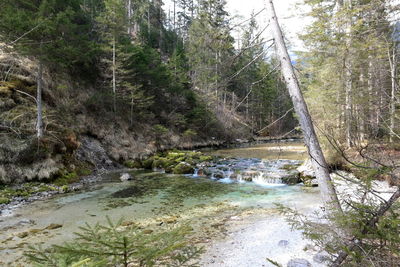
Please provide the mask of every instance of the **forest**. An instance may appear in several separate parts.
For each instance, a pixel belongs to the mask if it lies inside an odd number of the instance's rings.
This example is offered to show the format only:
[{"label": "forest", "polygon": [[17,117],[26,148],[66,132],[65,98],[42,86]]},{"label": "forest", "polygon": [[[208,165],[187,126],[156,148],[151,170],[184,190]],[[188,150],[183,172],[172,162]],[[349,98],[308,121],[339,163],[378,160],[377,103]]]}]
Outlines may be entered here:
[{"label": "forest", "polygon": [[[0,265],[9,266],[391,266],[400,266],[400,97],[399,82],[400,42],[400,3],[396,0],[314,0],[282,1],[262,0],[237,4],[236,8],[253,7],[247,15],[231,14],[231,0],[0,0],[0,233]],[[287,34],[292,30],[286,19],[297,15],[304,26],[294,39]],[[284,16],[274,9],[288,8]]]}]

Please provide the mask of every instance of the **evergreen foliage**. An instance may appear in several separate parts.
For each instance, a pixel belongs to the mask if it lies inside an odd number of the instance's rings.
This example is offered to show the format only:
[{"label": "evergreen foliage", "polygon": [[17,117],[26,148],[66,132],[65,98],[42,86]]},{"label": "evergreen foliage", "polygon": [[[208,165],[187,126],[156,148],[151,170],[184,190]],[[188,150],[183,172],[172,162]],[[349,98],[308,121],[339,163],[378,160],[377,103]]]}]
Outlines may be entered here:
[{"label": "evergreen foliage", "polygon": [[94,266],[98,267],[105,266],[198,266],[195,262],[202,249],[187,244],[184,237],[191,232],[189,227],[184,227],[176,228],[166,232],[147,232],[135,224],[124,224],[121,219],[115,224],[107,217],[108,225],[103,225],[97,224],[93,226],[88,225],[80,228],[82,232],[76,233],[77,238],[73,241],[60,246],[55,246],[45,249],[38,247],[31,247],[26,255],[30,261],[38,266]]},{"label": "evergreen foliage", "polygon": [[[211,130],[217,135],[231,132],[235,136],[233,125],[241,123],[255,132],[284,113],[287,107],[280,108],[276,100],[282,97],[286,99],[280,78],[265,57],[258,55],[265,49],[261,38],[257,37],[259,29],[252,18],[243,37],[243,44],[251,46],[255,42],[255,47],[248,49],[235,48],[230,26],[230,18],[225,9],[226,0],[176,1],[173,19],[165,14],[162,1],[98,0],[94,1],[74,0],[62,1],[56,0],[18,1],[4,0],[0,12],[0,36],[10,51],[14,49],[20,53],[31,57],[42,63],[51,76],[61,75],[65,72],[90,82],[96,89],[86,101],[86,108],[95,113],[100,112],[103,117],[126,121],[132,126],[151,121],[153,125],[160,124],[180,133],[191,129],[199,134],[190,136],[204,139]],[[278,127],[278,132],[290,129],[293,123],[289,123],[284,127]],[[258,85],[249,89],[255,81]]]},{"label": "evergreen foliage", "polygon": [[343,1],[323,0],[321,1],[304,1],[312,10],[308,13],[314,20],[302,37],[309,51],[303,54],[302,58],[305,76],[303,78],[307,88],[307,96],[310,100],[311,111],[323,130],[336,138],[339,142],[348,146],[359,145],[369,140],[383,140],[388,137],[390,132],[397,133],[398,112],[393,108],[398,97],[398,76],[395,64],[389,63],[397,61],[398,53],[397,40],[392,38],[393,29],[390,22],[390,15],[399,7],[386,1],[375,0],[361,1]]},{"label": "evergreen foliage", "polygon": [[99,50],[97,44],[93,41],[97,35],[92,33],[93,22],[86,12],[80,7],[80,0],[55,1],[28,1],[20,0],[12,1],[4,0],[2,4],[0,15],[0,35],[5,44],[13,46],[20,53],[37,58],[44,62],[50,67],[59,68],[69,71],[74,75],[85,71],[85,79],[97,70],[93,67],[96,63]]}]

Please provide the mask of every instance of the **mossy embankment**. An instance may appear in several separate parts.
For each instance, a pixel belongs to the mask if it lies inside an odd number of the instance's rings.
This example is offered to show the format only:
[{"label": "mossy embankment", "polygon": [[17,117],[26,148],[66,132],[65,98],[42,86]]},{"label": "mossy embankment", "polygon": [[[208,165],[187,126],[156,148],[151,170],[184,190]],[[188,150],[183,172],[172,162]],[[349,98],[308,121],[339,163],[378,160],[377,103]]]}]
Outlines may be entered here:
[{"label": "mossy embankment", "polygon": [[[101,102],[109,95],[101,95],[88,85],[71,81],[64,77],[55,78],[46,84],[43,94],[44,106],[45,135],[39,142],[35,136],[36,104],[34,98],[35,80],[31,77],[24,79],[14,79],[0,83],[0,184],[14,184],[35,181],[45,181],[58,178],[60,172],[74,172],[75,167],[84,161],[94,169],[109,169],[129,161],[133,161],[138,158],[146,158],[157,152],[175,148],[184,149],[190,149],[198,147],[219,146],[233,142],[238,138],[251,138],[247,132],[241,136],[239,132],[229,133],[229,129],[223,129],[209,111],[196,109],[197,114],[172,114],[179,117],[179,124],[172,118],[156,117],[153,113],[152,118],[138,118],[134,125],[120,114],[114,114],[106,103]],[[198,130],[201,119],[208,116],[215,130],[212,134]]]},{"label": "mossy embankment", "polygon": [[160,152],[155,155],[142,160],[137,159],[135,160],[129,160],[124,162],[124,166],[131,168],[139,168],[155,170],[160,169],[164,170],[166,173],[181,174],[192,174],[197,164],[207,161],[212,161],[218,158],[214,156],[210,156],[198,151],[189,151],[173,150],[171,151]]},{"label": "mossy embankment", "polygon": [[[72,165],[70,161],[69,166],[73,166],[73,168],[63,168],[58,171],[48,179],[41,181],[35,181],[12,185],[0,185],[0,206],[4,208],[11,204],[11,205],[25,202],[29,202],[48,197],[57,194],[80,190],[83,186],[82,182],[89,183],[99,181],[100,175],[91,175],[94,170],[93,166],[85,162],[80,162],[74,161]],[[196,165],[200,163],[213,161],[218,158],[214,156],[210,156],[198,151],[189,151],[174,150],[170,151],[161,152],[144,159],[129,160],[124,162],[125,167],[132,169],[141,169],[165,171],[166,173],[183,174],[193,174]],[[136,195],[150,194],[152,190],[162,188],[163,183],[157,180],[157,185],[153,183],[153,179],[150,179],[139,179],[135,185],[118,195],[117,198],[124,198],[123,194],[131,196]],[[181,186],[190,186],[186,183],[181,181]],[[81,178],[89,178],[82,181]]]}]

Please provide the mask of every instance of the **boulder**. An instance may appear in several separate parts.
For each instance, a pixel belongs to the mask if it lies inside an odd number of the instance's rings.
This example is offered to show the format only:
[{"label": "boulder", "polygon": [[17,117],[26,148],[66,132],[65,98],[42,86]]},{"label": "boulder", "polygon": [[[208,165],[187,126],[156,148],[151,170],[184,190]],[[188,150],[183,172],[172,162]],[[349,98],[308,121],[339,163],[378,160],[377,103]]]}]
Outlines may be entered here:
[{"label": "boulder", "polygon": [[300,174],[301,178],[303,176],[308,177],[306,176],[310,177],[315,178],[315,172],[310,159],[307,159],[302,165],[297,168],[297,170]]},{"label": "boulder", "polygon": [[325,263],[330,261],[330,256],[327,252],[321,251],[323,252],[320,252],[313,256],[313,261],[319,263]]},{"label": "boulder", "polygon": [[224,177],[224,173],[222,171],[218,171],[214,173],[213,172],[212,176],[217,179],[223,179]]},{"label": "boulder", "polygon": [[307,159],[299,168],[298,166],[297,170],[300,174],[300,179],[304,184],[306,186],[311,187],[318,186],[318,183],[316,178],[314,169],[312,165],[312,163],[310,159]]},{"label": "boulder", "polygon": [[293,173],[290,173],[282,177],[281,178],[281,179],[284,184],[293,185],[298,184],[299,182],[299,178],[298,173],[297,173],[291,172]]},{"label": "boulder", "polygon": [[310,178],[304,177],[301,179],[305,186],[310,187],[317,187],[318,185],[318,180],[315,178]]},{"label": "boulder", "polygon": [[293,259],[288,262],[287,267],[310,267],[312,266],[310,262],[305,259]]},{"label": "boulder", "polygon": [[193,174],[194,170],[193,166],[188,163],[184,162],[181,162],[172,169],[172,172],[175,174]]},{"label": "boulder", "polygon": [[123,181],[127,181],[132,180],[132,176],[128,173],[124,173],[120,176],[120,180]]}]

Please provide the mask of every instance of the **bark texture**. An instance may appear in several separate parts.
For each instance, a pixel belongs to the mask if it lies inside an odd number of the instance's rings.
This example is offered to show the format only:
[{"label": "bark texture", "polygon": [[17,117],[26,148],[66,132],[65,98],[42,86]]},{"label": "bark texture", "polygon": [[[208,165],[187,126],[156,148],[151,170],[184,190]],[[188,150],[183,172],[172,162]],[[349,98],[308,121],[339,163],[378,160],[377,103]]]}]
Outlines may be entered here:
[{"label": "bark texture", "polygon": [[41,61],[39,63],[37,81],[37,95],[36,99],[37,109],[37,117],[36,128],[37,138],[39,139],[43,137],[43,124],[42,105],[42,97],[43,77],[43,65]]},{"label": "bark texture", "polygon": [[334,187],[330,175],[326,161],[323,154],[317,137],[314,128],[309,112],[300,88],[298,80],[295,74],[294,69],[283,38],[283,35],[276,16],[274,6],[272,0],[266,0],[266,8],[268,12],[273,35],[284,78],[288,88],[294,107],[295,111],[299,118],[305,141],[318,181],[324,203],[327,208],[329,213],[336,211],[341,212],[341,207]]}]

